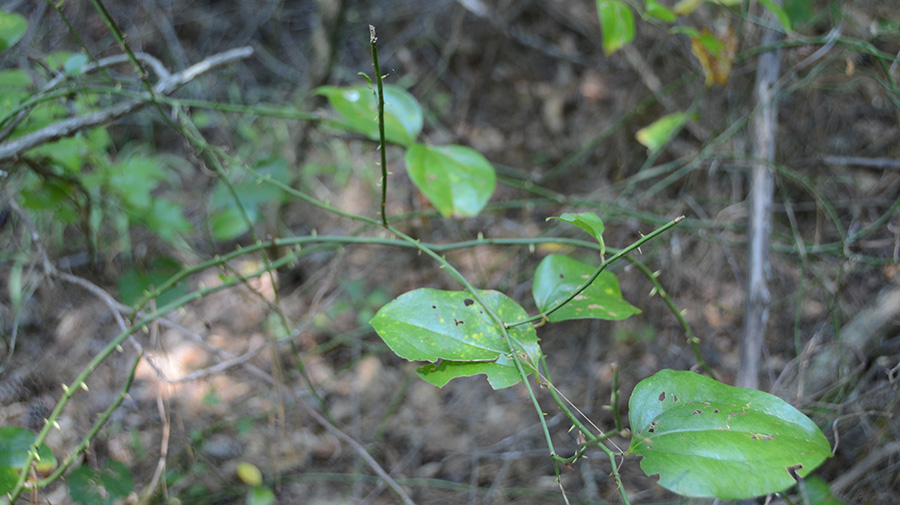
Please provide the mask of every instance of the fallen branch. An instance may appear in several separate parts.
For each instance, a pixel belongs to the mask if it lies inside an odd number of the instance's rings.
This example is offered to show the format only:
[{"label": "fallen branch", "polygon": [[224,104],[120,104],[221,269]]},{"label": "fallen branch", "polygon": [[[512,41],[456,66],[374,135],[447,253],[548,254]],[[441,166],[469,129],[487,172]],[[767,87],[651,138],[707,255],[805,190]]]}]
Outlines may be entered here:
[{"label": "fallen branch", "polygon": [[14,161],[31,148],[66,137],[72,136],[80,130],[110,123],[135,110],[154,102],[154,94],[167,95],[201,75],[215,68],[250,56],[253,52],[252,47],[242,47],[223,52],[209,57],[179,72],[170,74],[152,65],[160,75],[160,79],[153,87],[153,93],[145,92],[140,94],[139,98],[128,100],[95,112],[62,120],[31,133],[7,142],[0,144],[0,163]]}]

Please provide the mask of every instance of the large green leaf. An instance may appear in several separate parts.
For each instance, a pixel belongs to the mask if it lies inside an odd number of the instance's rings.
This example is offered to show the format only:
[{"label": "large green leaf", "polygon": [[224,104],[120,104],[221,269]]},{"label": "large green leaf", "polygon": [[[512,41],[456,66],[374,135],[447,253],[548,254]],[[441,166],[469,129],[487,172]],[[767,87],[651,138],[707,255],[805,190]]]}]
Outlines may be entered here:
[{"label": "large green leaf", "polygon": [[633,437],[629,452],[643,456],[641,467],[647,475],[659,474],[659,484],[681,495],[696,497],[716,497],[724,499],[744,499],[781,491],[793,485],[795,481],[790,472],[794,471],[803,478],[831,455],[830,445],[814,422],[780,398],[760,391],[729,386],[692,372],[664,370],[638,383],[629,401],[629,415]]},{"label": "large green leaf", "polygon": [[421,144],[414,144],[407,151],[405,159],[408,173],[415,184],[443,216],[475,216],[482,210],[492,195],[496,185],[496,175],[493,166],[478,152],[470,148],[456,145],[440,146],[428,146]]},{"label": "large green leaf", "polygon": [[[382,307],[370,322],[378,334],[398,356],[411,361],[429,361],[437,364],[423,366],[419,372],[424,379],[441,386],[454,377],[486,373],[494,388],[511,386],[521,380],[507,342],[501,330],[492,320],[481,305],[466,291],[445,291],[427,288],[421,288],[404,294]],[[541,355],[536,333],[532,325],[523,325],[506,330],[521,360],[534,366]],[[489,290],[478,291],[479,296],[504,322],[511,323],[527,319],[526,311],[513,300],[501,293]]]},{"label": "large green leaf", "polygon": [[[548,316],[549,321],[554,322],[573,319],[592,318],[610,320],[623,320],[641,311],[623,299],[618,281],[614,274],[604,271],[588,287],[572,300]],[[569,296],[592,275],[595,268],[589,265],[567,257],[553,254],[544,258],[538,266],[535,272],[532,291],[534,299],[539,310],[544,313],[555,303]]]},{"label": "large green leaf", "polygon": [[635,35],[635,23],[633,14],[630,7],[624,2],[617,0],[597,0],[596,4],[601,26],[602,43],[604,51],[607,56],[631,42]]},{"label": "large green leaf", "polygon": [[[316,89],[316,93],[325,96],[344,120],[340,123],[346,129],[360,133],[373,140],[379,140],[377,100],[372,88],[365,86],[343,87],[323,86]],[[414,97],[400,87],[389,85],[384,85],[384,121],[386,141],[404,146],[412,144],[421,132],[423,125],[423,114],[420,106]]]},{"label": "large green leaf", "polygon": [[4,50],[14,45],[22,38],[28,27],[28,23],[24,16],[17,13],[11,13],[0,10],[0,51]]}]

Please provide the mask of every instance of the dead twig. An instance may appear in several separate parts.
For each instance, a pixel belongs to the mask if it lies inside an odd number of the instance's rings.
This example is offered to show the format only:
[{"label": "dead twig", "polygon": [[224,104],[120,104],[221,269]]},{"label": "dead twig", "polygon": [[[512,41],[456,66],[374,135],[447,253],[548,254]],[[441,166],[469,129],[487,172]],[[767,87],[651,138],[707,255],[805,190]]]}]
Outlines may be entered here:
[{"label": "dead twig", "polygon": [[[741,361],[737,381],[738,386],[755,389],[759,387],[759,371],[771,296],[767,285],[768,257],[771,229],[771,214],[774,189],[774,170],[771,162],[774,161],[777,124],[777,108],[775,100],[780,88],[778,76],[780,71],[781,49],[772,49],[762,54],[758,61],[755,89],[758,111],[753,115],[751,131],[755,141],[753,153],[752,184],[749,199],[748,268],[743,333],[741,344]],[[771,29],[764,28],[762,46],[773,46],[781,34]],[[781,1],[775,0],[779,6]]]},{"label": "dead twig", "polygon": [[[125,101],[89,114],[81,115],[56,122],[34,132],[4,143],[0,145],[0,163],[14,161],[25,152],[34,147],[66,137],[70,136],[83,129],[110,123],[128,113],[154,102],[151,93],[145,92],[138,98]],[[206,72],[215,68],[251,56],[254,50],[250,47],[240,47],[211,56],[179,72],[163,76],[153,87],[153,93],[167,95]]]}]

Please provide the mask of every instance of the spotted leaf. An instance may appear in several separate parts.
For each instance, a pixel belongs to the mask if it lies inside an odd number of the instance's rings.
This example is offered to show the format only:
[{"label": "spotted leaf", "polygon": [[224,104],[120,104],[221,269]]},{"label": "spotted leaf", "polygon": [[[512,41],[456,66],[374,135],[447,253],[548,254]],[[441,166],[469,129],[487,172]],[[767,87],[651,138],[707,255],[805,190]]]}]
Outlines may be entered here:
[{"label": "spotted leaf", "polygon": [[641,468],[648,475],[659,474],[659,484],[678,494],[694,497],[715,497],[723,499],[745,499],[781,491],[795,484],[795,476],[804,477],[831,455],[830,445],[814,422],[780,398],[760,391],[729,386],[692,372],[663,370],[637,384],[629,401],[629,415],[633,437],[629,452],[642,456]]},{"label": "spotted leaf", "polygon": [[[429,361],[436,365],[425,365],[419,372],[426,380],[440,386],[455,377],[486,373],[494,388],[511,386],[521,379],[508,343],[502,332],[485,310],[468,291],[449,291],[421,288],[401,295],[378,311],[370,322],[378,334],[398,356],[411,361]],[[526,372],[536,364],[540,356],[536,333],[532,325],[522,325],[507,330],[519,358],[526,363]],[[528,318],[525,310],[510,298],[496,291],[478,291],[480,297],[504,322],[513,323]]]},{"label": "spotted leaf", "polygon": [[[604,271],[595,279],[593,283],[572,300],[559,309],[551,313],[547,318],[552,322],[574,319],[592,318],[610,320],[622,320],[642,311],[623,299],[618,281],[613,273]],[[533,287],[533,296],[538,308],[545,313],[556,303],[566,298],[590,278],[594,270],[591,266],[565,256],[553,254],[544,258],[538,266],[535,272]]]}]

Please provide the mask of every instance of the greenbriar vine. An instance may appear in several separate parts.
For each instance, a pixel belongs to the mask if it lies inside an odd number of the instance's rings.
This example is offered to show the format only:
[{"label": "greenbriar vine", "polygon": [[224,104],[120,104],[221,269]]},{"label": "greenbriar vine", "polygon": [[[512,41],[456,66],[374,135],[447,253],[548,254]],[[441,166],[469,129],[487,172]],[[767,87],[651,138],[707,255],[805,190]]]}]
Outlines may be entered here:
[{"label": "greenbriar vine", "polygon": [[[618,280],[605,267],[677,224],[683,217],[675,219],[593,267],[561,255],[546,256],[535,270],[532,293],[540,313],[529,317],[524,307],[500,292],[475,288],[443,256],[391,226],[383,215],[384,228],[431,257],[465,289],[461,292],[421,288],[406,292],[380,309],[370,322],[376,332],[400,358],[424,363],[416,371],[423,380],[441,387],[454,378],[484,374],[494,390],[524,383],[538,414],[559,483],[559,463],[571,464],[593,445],[607,454],[624,504],[630,501],[620,480],[616,456],[640,455],[642,468],[648,475],[659,474],[659,485],[684,496],[744,499],[781,491],[801,480],[831,455],[830,445],[815,422],[784,401],[765,392],[733,387],[692,372],[663,370],[639,383],[628,400],[632,442],[627,451],[614,452],[603,442],[609,437],[592,424],[590,429],[579,418],[579,412],[551,382],[534,324],[584,318],[622,320],[640,311],[622,298]],[[398,89],[384,87],[375,56],[377,90],[330,87],[322,91],[342,117],[342,126],[377,140],[383,157],[388,139],[403,138],[399,145],[406,146],[406,167],[412,181],[443,215],[475,215],[491,196],[495,182],[494,169],[479,156],[440,159],[436,153],[468,149],[460,146],[428,147],[413,141],[421,131],[421,114],[414,99]],[[554,401],[586,439],[573,458],[563,459],[555,451],[541,406],[529,382],[530,375],[553,392]],[[563,214],[557,218],[581,228],[598,242],[602,260],[605,250],[603,221],[595,213]],[[373,55],[377,55],[375,31],[371,27]],[[431,160],[418,153],[425,150],[436,154]],[[387,187],[387,172],[382,171],[382,188]],[[679,121],[668,120],[674,129]],[[377,124],[366,118],[377,117]]]},{"label": "greenbriar vine", "polygon": [[[524,384],[538,416],[556,472],[584,457],[587,449],[596,447],[607,455],[623,503],[630,501],[619,474],[622,456],[641,456],[641,468],[649,475],[659,474],[659,485],[685,496],[739,499],[781,491],[807,476],[832,453],[821,430],[806,416],[777,397],[758,391],[736,388],[718,382],[700,352],[699,343],[652,269],[630,254],[676,226],[684,217],[677,217],[621,249],[606,246],[603,219],[593,212],[568,213],[552,218],[586,231],[593,241],[554,237],[517,239],[484,237],[459,243],[426,243],[399,230],[386,211],[388,194],[387,143],[402,147],[408,177],[442,216],[462,219],[482,213],[493,195],[499,177],[490,162],[477,151],[462,145],[432,145],[418,141],[424,125],[422,107],[405,89],[383,83],[377,59],[377,36],[371,27],[370,36],[376,83],[348,87],[326,86],[318,89],[338,114],[325,122],[336,128],[358,133],[378,143],[381,180],[380,219],[343,212],[292,187],[284,160],[268,158],[247,166],[207,143],[190,119],[178,112],[178,132],[210,160],[222,178],[210,201],[217,217],[210,225],[214,238],[226,241],[253,230],[262,206],[296,198],[372,229],[384,229],[392,238],[356,236],[302,236],[264,239],[188,268],[162,263],[155,278],[123,278],[120,296],[133,308],[128,323],[67,386],[39,434],[16,428],[0,427],[0,491],[14,501],[24,489],[40,490],[60,478],[79,457],[128,392],[140,355],[136,357],[124,387],[82,440],[60,463],[44,442],[70,400],[86,391],[86,379],[133,334],[171,311],[220,290],[229,289],[323,249],[357,245],[415,249],[434,260],[462,289],[456,291],[421,288],[402,294],[379,309],[369,323],[395,355],[418,363],[417,376],[439,388],[456,378],[484,374],[494,390]],[[691,372],[663,370],[641,381],[630,396],[627,430],[618,411],[618,371],[613,375],[611,403],[616,428],[605,433],[574,406],[554,383],[537,331],[545,324],[575,319],[624,320],[641,311],[623,298],[619,282],[608,267],[621,260],[633,263],[654,286],[652,294],[659,295],[681,324],[700,368],[713,378]],[[600,262],[589,264],[561,254],[546,255],[534,270],[532,294],[538,313],[530,315],[520,303],[499,291],[474,286],[441,253],[480,245],[531,247],[543,243],[568,244],[598,252]],[[136,155],[125,160],[107,162],[106,178],[86,181],[85,198],[103,191],[117,192],[133,220],[158,212],[162,200],[148,193],[164,175],[148,156]],[[77,502],[90,503],[99,500],[98,485],[111,500],[127,496],[135,488],[126,467],[112,463],[99,470],[84,465],[68,474],[70,494]],[[78,181],[79,166],[69,166],[82,150],[105,153],[108,140],[104,129],[70,141],[42,146],[51,162],[65,169],[43,176],[64,186]],[[556,405],[584,437],[572,456],[563,458],[555,448],[532,382],[548,388]],[[225,268],[232,259],[282,247],[286,253],[248,274],[222,275],[219,286],[188,289],[186,279],[209,268]],[[660,149],[689,116],[673,116],[638,136],[651,151]],[[28,109],[27,83],[11,73],[1,76],[15,80],[16,107],[2,111],[1,127]],[[162,238],[173,241],[183,229],[180,209],[173,210],[167,223],[146,223]],[[41,210],[40,201],[65,197],[49,190],[56,186],[34,184],[29,210]],[[240,479],[267,497],[257,469],[243,466]],[[228,179],[220,160],[239,163],[248,175],[244,180]],[[203,107],[211,104],[173,99],[151,92],[153,103]],[[621,13],[629,8],[618,1],[598,1],[599,12]],[[86,62],[74,55],[65,60],[65,70],[76,76]],[[632,437],[625,451],[608,441],[613,436]],[[273,110],[265,113],[309,120],[319,117]],[[258,113],[262,110],[214,105],[221,110]],[[0,50],[16,42],[0,33]],[[660,13],[662,6],[648,0],[646,10]],[[59,117],[48,112],[47,122]]]}]

